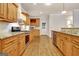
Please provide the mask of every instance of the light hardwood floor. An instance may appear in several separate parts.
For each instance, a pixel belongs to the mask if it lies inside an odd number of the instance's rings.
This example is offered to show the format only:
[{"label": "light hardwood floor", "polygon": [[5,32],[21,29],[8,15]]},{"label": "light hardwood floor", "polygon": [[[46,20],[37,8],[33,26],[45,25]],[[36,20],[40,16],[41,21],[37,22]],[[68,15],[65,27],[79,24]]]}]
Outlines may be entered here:
[{"label": "light hardwood floor", "polygon": [[23,52],[23,56],[62,56],[62,55],[58,49],[53,45],[52,46],[52,41],[49,37],[45,36],[41,36],[39,37],[35,37],[26,49],[24,53]]}]

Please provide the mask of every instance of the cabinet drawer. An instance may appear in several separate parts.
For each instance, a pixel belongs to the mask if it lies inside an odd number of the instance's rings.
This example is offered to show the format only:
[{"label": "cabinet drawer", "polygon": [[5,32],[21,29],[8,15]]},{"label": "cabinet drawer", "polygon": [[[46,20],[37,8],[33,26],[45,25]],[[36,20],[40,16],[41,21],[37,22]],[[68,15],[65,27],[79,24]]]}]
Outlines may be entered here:
[{"label": "cabinet drawer", "polygon": [[79,37],[72,37],[73,40],[71,40],[79,43]]},{"label": "cabinet drawer", "polygon": [[17,41],[16,35],[15,37],[10,37],[3,40],[2,44],[7,44],[14,41]]},{"label": "cabinet drawer", "polygon": [[12,56],[14,55],[15,57],[18,53],[17,48],[17,44],[15,44],[8,46],[8,47],[3,49],[3,53],[5,53]]},{"label": "cabinet drawer", "polygon": [[14,45],[12,44],[17,44],[17,41],[15,39],[14,41],[10,41],[12,42],[6,44],[4,43],[3,42],[2,49],[9,47],[8,46]]},{"label": "cabinet drawer", "polygon": [[74,43],[73,42],[72,51],[72,55],[75,56],[79,56],[79,45],[78,45]]}]

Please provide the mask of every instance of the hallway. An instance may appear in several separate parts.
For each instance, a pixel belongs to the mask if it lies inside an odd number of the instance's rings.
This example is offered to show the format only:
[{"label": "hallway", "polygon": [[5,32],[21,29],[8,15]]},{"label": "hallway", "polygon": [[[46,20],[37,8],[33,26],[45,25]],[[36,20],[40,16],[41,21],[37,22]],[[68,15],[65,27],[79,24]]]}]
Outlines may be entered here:
[{"label": "hallway", "polygon": [[28,46],[23,54],[23,56],[61,56],[62,55],[58,49],[54,46],[52,44],[51,38],[50,40],[49,37],[45,36],[41,36],[39,37],[35,37],[35,39],[33,39],[29,46]]}]

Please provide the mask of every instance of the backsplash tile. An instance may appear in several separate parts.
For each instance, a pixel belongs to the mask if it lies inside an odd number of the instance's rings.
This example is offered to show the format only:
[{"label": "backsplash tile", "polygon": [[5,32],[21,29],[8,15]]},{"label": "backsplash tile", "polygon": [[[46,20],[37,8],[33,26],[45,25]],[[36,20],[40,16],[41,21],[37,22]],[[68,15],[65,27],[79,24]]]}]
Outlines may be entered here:
[{"label": "backsplash tile", "polygon": [[0,22],[0,33],[5,32],[10,32],[11,31],[11,27],[14,26],[19,26],[18,23],[12,23]]},{"label": "backsplash tile", "polygon": [[8,32],[9,31],[7,27],[9,24],[9,23],[4,22],[0,22],[0,33],[4,32]]}]

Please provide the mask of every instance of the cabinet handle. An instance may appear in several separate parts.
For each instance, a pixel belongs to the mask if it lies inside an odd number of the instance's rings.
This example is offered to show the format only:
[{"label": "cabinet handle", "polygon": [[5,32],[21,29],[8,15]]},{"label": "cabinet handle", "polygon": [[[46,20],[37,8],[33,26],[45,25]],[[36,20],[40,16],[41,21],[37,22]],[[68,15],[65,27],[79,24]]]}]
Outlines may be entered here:
[{"label": "cabinet handle", "polygon": [[78,42],[79,44],[79,42],[75,41],[73,41],[71,42],[77,45],[79,45]]},{"label": "cabinet handle", "polygon": [[77,45],[74,46],[74,47],[79,49],[79,46]]}]

